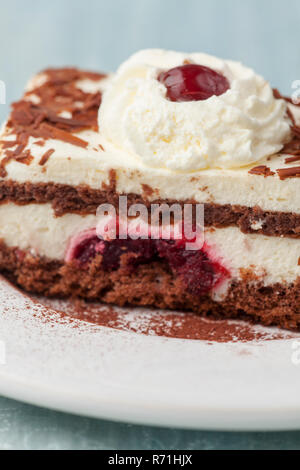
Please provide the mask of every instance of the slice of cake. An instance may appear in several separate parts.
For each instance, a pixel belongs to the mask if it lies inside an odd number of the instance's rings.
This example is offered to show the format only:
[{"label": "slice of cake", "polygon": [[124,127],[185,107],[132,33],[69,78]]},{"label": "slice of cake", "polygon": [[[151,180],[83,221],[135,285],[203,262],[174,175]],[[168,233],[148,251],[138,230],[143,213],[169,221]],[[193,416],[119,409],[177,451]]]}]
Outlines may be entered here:
[{"label": "slice of cake", "polygon": [[[30,83],[22,99],[13,104],[11,115],[3,127],[0,139],[0,271],[27,292],[60,297],[74,296],[114,304],[183,310],[223,317],[248,317],[263,324],[294,328],[300,326],[300,206],[299,201],[300,145],[299,108],[281,97],[265,80],[243,65],[201,54],[184,54],[158,50],[140,51],[122,65],[116,74],[110,76],[73,69],[49,69],[36,76]],[[189,226],[190,235],[186,236],[185,225]],[[204,231],[201,216],[204,209]]]}]

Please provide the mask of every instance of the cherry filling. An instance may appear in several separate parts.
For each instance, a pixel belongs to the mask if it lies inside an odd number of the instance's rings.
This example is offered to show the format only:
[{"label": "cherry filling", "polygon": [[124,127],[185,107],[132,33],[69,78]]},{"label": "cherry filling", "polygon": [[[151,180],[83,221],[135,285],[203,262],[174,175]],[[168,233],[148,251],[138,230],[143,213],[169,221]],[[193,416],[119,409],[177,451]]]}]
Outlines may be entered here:
[{"label": "cherry filling", "polygon": [[125,254],[127,255],[126,264],[130,269],[142,264],[149,262],[155,258],[156,253],[155,246],[152,240],[142,240],[144,239],[133,240],[129,239],[125,240],[116,239],[111,241],[104,241],[105,248],[102,254],[103,258],[102,263],[103,268],[108,271],[111,271],[119,268],[121,256]]},{"label": "cherry filling", "polygon": [[169,100],[176,102],[197,101],[206,100],[214,95],[219,96],[225,93],[230,87],[229,80],[221,74],[207,67],[195,64],[189,64],[177,67],[165,72],[162,72],[157,79],[167,87],[167,96]]},{"label": "cherry filling", "polygon": [[[85,240],[81,238],[79,244],[73,248],[72,255],[69,261],[76,260],[84,268],[93,260],[99,252],[102,256],[102,265],[103,269],[109,272],[116,270],[120,267],[121,262],[127,266],[129,273],[140,265],[162,260],[166,262],[172,272],[182,279],[188,291],[194,295],[202,295],[207,293],[217,286],[229,276],[229,272],[218,262],[211,259],[208,254],[205,245],[202,250],[189,251],[185,249],[185,242],[181,240],[160,240],[142,239],[134,240],[128,239],[124,240],[116,239],[108,241],[100,239],[94,234],[87,237]],[[127,256],[121,260],[122,254]]]},{"label": "cherry filling", "polygon": [[87,234],[86,238],[80,240],[78,244],[73,248],[72,255],[72,259],[76,259],[80,265],[85,265],[93,259],[99,253],[104,249],[103,241],[98,238],[98,236],[93,234]]},{"label": "cherry filling", "polygon": [[227,278],[229,274],[227,270],[219,263],[210,259],[208,255],[205,251],[205,247],[201,250],[190,251],[186,250],[182,242],[158,240],[156,244],[159,256],[167,261],[173,272],[180,276],[183,279],[188,291],[195,295],[202,295],[210,291],[215,287],[223,280]]}]

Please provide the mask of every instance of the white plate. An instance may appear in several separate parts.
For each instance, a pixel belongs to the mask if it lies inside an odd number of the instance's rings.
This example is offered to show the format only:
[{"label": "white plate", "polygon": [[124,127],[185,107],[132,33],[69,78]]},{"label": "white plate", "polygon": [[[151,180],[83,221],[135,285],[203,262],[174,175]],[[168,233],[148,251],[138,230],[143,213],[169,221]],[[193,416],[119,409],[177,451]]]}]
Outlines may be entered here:
[{"label": "white plate", "polygon": [[201,341],[171,339],[116,330],[74,320],[64,319],[55,311],[45,313],[45,308],[37,304],[1,279],[0,284],[0,340],[6,345],[6,365],[0,365],[0,394],[37,405],[88,416],[135,423],[199,429],[238,430],[279,430],[300,428],[300,367],[292,364],[296,335],[279,340],[244,343],[211,344]]}]

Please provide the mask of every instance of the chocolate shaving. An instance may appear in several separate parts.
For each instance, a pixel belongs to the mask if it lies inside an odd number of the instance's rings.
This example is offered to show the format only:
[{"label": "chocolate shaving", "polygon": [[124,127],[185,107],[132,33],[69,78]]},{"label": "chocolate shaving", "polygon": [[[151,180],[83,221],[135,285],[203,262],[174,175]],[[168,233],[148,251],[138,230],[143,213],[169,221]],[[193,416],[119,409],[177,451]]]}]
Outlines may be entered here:
[{"label": "chocolate shaving", "polygon": [[7,176],[7,172],[5,168],[8,163],[9,163],[12,158],[11,156],[6,156],[1,160],[0,167],[0,177],[4,178],[5,177]]},{"label": "chocolate shaving", "polygon": [[8,149],[16,146],[17,145],[17,141],[2,141],[0,142],[1,144],[3,149]]},{"label": "chocolate shaving", "polygon": [[83,148],[87,148],[88,144],[88,142],[80,138],[79,138],[72,134],[63,130],[49,125],[50,124],[43,123],[40,127],[39,131],[41,135],[42,136],[46,139],[51,139],[60,140],[71,144],[75,146],[78,146]]},{"label": "chocolate shaving", "polygon": [[296,126],[296,123],[295,118],[293,114],[289,108],[287,108],[287,113],[288,117],[292,122],[293,126]]},{"label": "chocolate shaving", "polygon": [[34,158],[30,153],[30,152],[31,151],[27,150],[20,155],[15,158],[18,162],[29,165]]},{"label": "chocolate shaving", "polygon": [[286,164],[293,163],[299,161],[300,161],[300,152],[299,150],[299,155],[297,156],[286,158],[285,161]]},{"label": "chocolate shaving", "polygon": [[21,163],[29,165],[33,159],[33,156],[31,155],[29,150],[25,150],[26,145],[22,143],[20,143],[15,150],[6,150],[5,154],[6,156],[1,160],[0,167],[0,177],[4,177],[3,178],[7,176],[7,172],[5,168],[8,163],[13,159]]},{"label": "chocolate shaving", "polygon": [[261,175],[265,177],[272,176],[276,174],[274,172],[270,170],[270,168],[264,165],[262,165],[260,166],[255,167],[249,171],[249,174],[257,175]]},{"label": "chocolate shaving", "polygon": [[300,167],[291,167],[293,168],[282,169],[278,169],[277,172],[281,180],[294,177],[300,177]]},{"label": "chocolate shaving", "polygon": [[296,155],[300,155],[300,127],[294,125],[292,126],[291,127],[292,137],[290,141],[284,147],[282,151],[282,153],[298,156]]},{"label": "chocolate shaving", "polygon": [[33,144],[40,146],[41,147],[45,146],[45,141],[43,140],[39,140],[41,141],[37,141]]},{"label": "chocolate shaving", "polygon": [[300,139],[298,140],[295,139],[292,141],[283,148],[282,153],[286,154],[295,155],[295,156],[300,155]]},{"label": "chocolate shaving", "polygon": [[291,126],[291,130],[294,136],[299,137],[300,137],[300,127],[295,126]]},{"label": "chocolate shaving", "polygon": [[291,104],[294,104],[291,98],[283,95],[279,92],[279,90],[275,88],[274,90],[273,88],[273,94],[275,99],[282,99],[286,101]]},{"label": "chocolate shaving", "polygon": [[[72,68],[64,68],[62,69],[49,69],[43,72],[47,80],[41,85],[27,92],[22,100],[13,104],[10,118],[7,124],[8,135],[15,135],[16,139],[12,141],[2,141],[1,145],[5,156],[1,161],[0,170],[0,176],[6,176],[5,166],[12,158],[24,162],[29,157],[22,154],[28,143],[30,136],[39,139],[35,144],[42,146],[47,139],[57,139],[86,149],[89,143],[73,134],[87,129],[98,131],[98,112],[101,101],[101,93],[87,93],[76,87],[76,82],[86,79],[97,81],[103,79],[105,75],[91,72],[87,72]],[[30,99],[33,94],[40,99],[38,104],[33,103]],[[62,112],[70,113],[70,118],[61,117]],[[9,149],[16,147],[13,153],[9,153]]]},{"label": "chocolate shaving", "polygon": [[[283,147],[282,153],[293,155],[297,156],[300,155],[300,127],[296,125],[296,121],[294,116],[290,109],[287,109],[287,114],[290,119],[292,123],[291,130],[292,136],[290,141]],[[300,103],[294,103],[291,98],[281,95],[277,89],[274,89],[273,91],[275,99],[282,99],[291,104],[295,106],[300,106]],[[289,163],[295,161],[299,161],[295,159],[288,162],[285,163]]]},{"label": "chocolate shaving", "polygon": [[42,166],[46,164],[50,157],[55,151],[54,149],[49,149],[42,157],[39,163],[40,166]]}]

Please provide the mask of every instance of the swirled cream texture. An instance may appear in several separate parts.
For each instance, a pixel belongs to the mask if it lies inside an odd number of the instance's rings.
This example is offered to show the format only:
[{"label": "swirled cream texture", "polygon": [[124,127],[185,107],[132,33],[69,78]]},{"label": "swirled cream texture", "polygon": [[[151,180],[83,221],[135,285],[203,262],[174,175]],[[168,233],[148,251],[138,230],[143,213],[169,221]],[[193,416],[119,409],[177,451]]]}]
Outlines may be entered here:
[{"label": "swirled cream texture", "polygon": [[[290,123],[286,112],[288,107],[284,101],[275,99],[270,84],[252,70],[236,62],[223,60],[201,53],[187,54],[161,50],[145,50],[139,52],[122,64],[104,95],[99,114],[99,128],[102,136],[116,147],[142,160],[146,166],[157,168],[165,168],[176,171],[188,172],[209,168],[238,168],[255,163],[281,150],[290,133]],[[213,96],[205,101],[173,102],[167,99],[167,89],[158,79],[159,73],[184,64],[186,61],[208,67],[224,75],[230,83],[230,90],[219,96]]]}]

